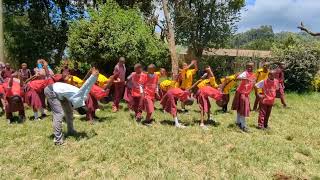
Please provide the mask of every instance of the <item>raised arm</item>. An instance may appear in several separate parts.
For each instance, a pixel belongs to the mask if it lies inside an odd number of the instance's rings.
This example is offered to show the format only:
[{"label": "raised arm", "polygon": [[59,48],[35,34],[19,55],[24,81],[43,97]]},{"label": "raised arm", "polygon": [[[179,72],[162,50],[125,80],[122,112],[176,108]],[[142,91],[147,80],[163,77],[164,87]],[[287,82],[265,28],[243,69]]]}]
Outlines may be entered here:
[{"label": "raised arm", "polygon": [[198,71],[198,67],[197,60],[193,60],[192,63],[194,66],[195,71]]}]

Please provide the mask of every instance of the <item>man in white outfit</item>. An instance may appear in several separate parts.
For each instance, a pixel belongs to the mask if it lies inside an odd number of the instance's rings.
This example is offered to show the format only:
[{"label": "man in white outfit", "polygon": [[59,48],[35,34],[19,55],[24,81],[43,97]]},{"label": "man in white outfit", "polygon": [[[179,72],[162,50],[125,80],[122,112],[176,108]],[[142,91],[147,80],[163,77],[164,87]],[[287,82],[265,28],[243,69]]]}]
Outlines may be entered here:
[{"label": "man in white outfit", "polygon": [[62,122],[64,116],[67,123],[68,134],[75,134],[76,132],[73,126],[73,109],[77,110],[81,114],[85,114],[86,112],[85,106],[85,102],[92,87],[96,82],[99,71],[93,68],[91,72],[91,75],[82,86],[79,90],[79,88],[66,83],[58,82],[48,86],[45,88],[44,92],[48,100],[48,102],[52,110],[53,116],[54,141],[55,145],[63,145]]}]

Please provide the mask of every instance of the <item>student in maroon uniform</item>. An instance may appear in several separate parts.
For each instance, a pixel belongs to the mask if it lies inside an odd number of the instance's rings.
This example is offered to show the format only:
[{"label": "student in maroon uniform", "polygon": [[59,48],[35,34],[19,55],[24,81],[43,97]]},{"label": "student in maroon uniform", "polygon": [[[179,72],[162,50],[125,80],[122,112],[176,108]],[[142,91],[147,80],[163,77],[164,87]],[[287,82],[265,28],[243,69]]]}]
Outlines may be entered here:
[{"label": "student in maroon uniform", "polygon": [[248,132],[248,129],[246,125],[246,121],[245,118],[250,116],[250,101],[249,96],[254,86],[256,80],[256,76],[253,72],[253,68],[254,64],[249,62],[246,66],[246,71],[245,71],[239,75],[238,75],[237,79],[241,81],[241,82],[236,91],[232,106],[232,110],[236,110],[237,112],[236,123],[240,128],[242,130],[245,132]]},{"label": "student in maroon uniform", "polygon": [[268,123],[271,112],[276,96],[276,92],[279,88],[279,81],[274,77],[276,73],[276,71],[272,70],[269,74],[267,80],[263,80],[259,82],[255,85],[256,87],[263,90],[263,94],[259,94],[260,103],[259,108],[258,127],[259,129],[263,129],[268,128]]},{"label": "student in maroon uniform", "polygon": [[125,59],[124,57],[120,57],[119,60],[118,64],[114,67],[114,75],[117,74],[119,75],[118,80],[115,80],[114,83],[114,90],[115,88],[114,95],[114,100],[113,104],[112,109],[113,112],[117,112],[119,109],[119,105],[120,101],[122,98],[125,88],[125,78],[126,74]]},{"label": "student in maroon uniform", "polygon": [[69,75],[71,71],[69,67],[69,63],[66,59],[63,63],[63,66],[60,72],[60,74],[62,74],[64,76],[68,76]]},{"label": "student in maroon uniform", "polygon": [[17,75],[16,74],[12,74],[10,78],[8,78],[6,82],[3,84],[5,95],[5,106],[6,118],[8,119],[9,123],[11,123],[13,119],[13,113],[15,112],[19,112],[19,119],[22,123],[25,119],[25,114],[23,102],[23,92],[21,87],[23,83],[22,82],[22,81],[13,77]]},{"label": "student in maroon uniform", "polygon": [[175,125],[178,128],[185,128],[185,126],[179,123],[178,117],[177,114],[177,105],[176,101],[178,100],[182,102],[186,105],[192,105],[194,101],[191,97],[190,99],[190,94],[189,90],[183,90],[179,88],[172,88],[168,90],[162,98],[161,100],[161,104],[164,110],[172,115],[173,119],[174,119]]},{"label": "student in maroon uniform", "polygon": [[154,111],[154,104],[156,97],[159,97],[159,91],[158,84],[159,78],[155,73],[155,66],[154,64],[150,64],[148,67],[148,71],[147,75],[146,80],[143,86],[143,98],[144,96],[143,105],[143,110],[147,113],[145,122],[146,124],[150,124],[152,122],[151,118],[152,114]]},{"label": "student in maroon uniform", "polygon": [[[28,105],[32,107],[34,112],[34,119],[36,120],[40,120],[46,116],[44,109],[46,108],[45,97],[44,92],[44,88],[50,84],[51,82],[52,84],[52,78],[50,78],[55,76],[51,75],[44,74],[44,76],[42,77],[42,74],[41,76],[35,75],[33,80],[29,82],[26,82],[26,90],[25,101]],[[42,61],[43,65],[42,68],[43,72],[48,73],[50,72],[48,65],[46,61]],[[38,111],[40,111],[41,115],[41,116],[38,115]],[[46,77],[48,78],[42,78]]]},{"label": "student in maroon uniform", "polygon": [[274,71],[276,71],[275,74],[275,80],[276,78],[279,82],[279,89],[277,91],[277,98],[280,98],[281,100],[281,104],[282,102],[283,107],[287,107],[287,105],[285,99],[285,89],[284,82],[285,78],[284,76],[285,64],[286,63],[282,62],[278,64],[278,68]]},{"label": "student in maroon uniform", "polygon": [[1,77],[4,79],[12,77],[11,76],[15,71],[11,68],[9,63],[7,63],[6,62],[5,67],[1,73]]},{"label": "student in maroon uniform", "polygon": [[26,63],[22,63],[21,65],[21,69],[19,69],[19,71],[21,78],[23,81],[24,82],[31,77],[31,72],[29,68],[28,70],[28,67]]},{"label": "student in maroon uniform", "polygon": [[135,117],[138,123],[139,121],[140,123],[142,116],[142,109],[144,96],[143,91],[143,84],[145,84],[147,76],[142,70],[142,65],[140,64],[136,64],[134,67],[135,72],[132,73],[128,78],[128,80],[132,83],[131,92],[131,102],[129,102],[129,105],[135,113]]}]

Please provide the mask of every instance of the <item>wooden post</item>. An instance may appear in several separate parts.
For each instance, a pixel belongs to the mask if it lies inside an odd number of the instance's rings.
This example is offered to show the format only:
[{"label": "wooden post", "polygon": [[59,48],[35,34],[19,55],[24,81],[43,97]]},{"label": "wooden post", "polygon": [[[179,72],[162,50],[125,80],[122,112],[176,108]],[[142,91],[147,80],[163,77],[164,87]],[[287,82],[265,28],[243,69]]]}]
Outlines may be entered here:
[{"label": "wooden post", "polygon": [[178,60],[176,50],[175,40],[175,36],[173,26],[171,22],[169,10],[168,5],[168,0],[162,0],[164,14],[167,26],[168,31],[167,36],[168,43],[169,45],[169,49],[171,57],[172,67],[172,73],[174,74],[178,74]]}]

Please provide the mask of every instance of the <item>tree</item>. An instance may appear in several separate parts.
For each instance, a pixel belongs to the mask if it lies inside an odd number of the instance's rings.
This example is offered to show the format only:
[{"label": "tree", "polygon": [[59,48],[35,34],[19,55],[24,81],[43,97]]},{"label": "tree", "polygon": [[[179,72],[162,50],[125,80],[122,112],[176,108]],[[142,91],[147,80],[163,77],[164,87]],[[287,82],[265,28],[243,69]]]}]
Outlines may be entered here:
[{"label": "tree", "polygon": [[[119,56],[123,56],[127,58],[127,63],[131,66],[138,62],[146,65],[150,63],[154,63],[159,66],[165,65],[168,53],[164,43],[159,40],[152,34],[152,30],[145,22],[137,9],[123,9],[117,4],[113,2],[108,2],[105,4],[100,6],[98,10],[93,10],[89,12],[90,19],[83,19],[76,21],[71,24],[68,36],[68,53],[72,59],[84,62],[97,62],[100,66],[112,67],[116,62]],[[111,67],[107,70],[111,71]]]},{"label": "tree", "polygon": [[173,26],[171,22],[171,17],[170,19],[168,4],[168,0],[162,0],[163,9],[166,22],[166,26],[168,27],[167,32],[167,37],[166,35],[169,45],[169,49],[171,56],[172,71],[174,74],[178,74],[178,63],[175,41],[175,36]]},{"label": "tree", "polygon": [[[14,64],[17,65],[22,62],[26,62],[30,64],[34,63],[35,60],[39,58],[51,59],[53,63],[59,64],[60,58],[61,60],[66,49],[66,43],[68,39],[67,34],[69,28],[69,24],[77,19],[86,18],[87,11],[91,7],[106,3],[106,0],[24,0],[3,0],[4,4],[4,32],[6,52],[7,59]],[[151,0],[141,1],[143,0],[117,0],[123,9],[134,8],[136,7],[142,10],[143,14],[147,17],[146,15],[152,14],[154,7]]]},{"label": "tree", "polygon": [[12,63],[17,65],[22,62],[26,62],[32,65],[36,59],[41,58],[49,59],[56,63],[60,60],[64,53],[66,46],[68,26],[68,22],[79,17],[75,7],[69,1],[63,0],[4,0],[5,14],[4,12],[5,20],[4,24],[6,53],[7,57]]},{"label": "tree", "polygon": [[174,17],[175,27],[176,32],[177,42],[192,48],[196,57],[201,57],[204,49],[213,47],[216,48],[223,47],[226,43],[228,38],[232,35],[236,28],[235,24],[239,19],[239,13],[240,9],[244,6],[245,0],[205,0],[207,1],[199,0],[190,0],[186,1],[178,0],[172,0],[174,5],[174,10],[172,13]]}]

